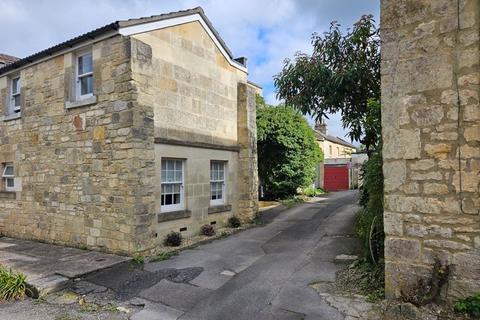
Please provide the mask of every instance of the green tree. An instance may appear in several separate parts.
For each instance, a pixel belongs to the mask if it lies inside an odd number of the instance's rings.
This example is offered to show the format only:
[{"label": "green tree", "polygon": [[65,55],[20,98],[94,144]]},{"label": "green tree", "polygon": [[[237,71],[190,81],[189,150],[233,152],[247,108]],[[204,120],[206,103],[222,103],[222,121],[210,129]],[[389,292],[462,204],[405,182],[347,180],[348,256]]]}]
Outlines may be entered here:
[{"label": "green tree", "polygon": [[344,128],[348,128],[350,138],[362,142],[369,152],[378,142],[377,136],[366,128],[368,109],[368,103],[369,99],[380,100],[380,41],[377,28],[371,15],[365,15],[354,25],[352,29],[343,34],[338,23],[332,22],[330,30],[322,36],[316,34],[312,35],[313,54],[309,55],[302,53],[297,53],[293,61],[286,59],[282,71],[274,77],[278,97],[285,100],[286,104],[318,119],[327,118],[329,113],[341,113]]},{"label": "green tree", "polygon": [[290,107],[281,105],[276,107],[259,103],[257,111],[257,125],[258,167],[260,179],[265,188],[265,197],[272,199],[281,199],[295,194],[298,187],[305,187],[313,183],[316,175],[316,165],[323,160],[323,155],[316,141],[314,133],[302,115]]}]

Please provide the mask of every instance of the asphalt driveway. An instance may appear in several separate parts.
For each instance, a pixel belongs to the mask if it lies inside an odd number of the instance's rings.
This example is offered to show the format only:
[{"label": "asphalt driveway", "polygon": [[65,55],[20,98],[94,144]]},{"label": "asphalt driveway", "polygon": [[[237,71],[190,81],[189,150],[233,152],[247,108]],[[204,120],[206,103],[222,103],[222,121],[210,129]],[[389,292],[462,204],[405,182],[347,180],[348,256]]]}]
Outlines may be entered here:
[{"label": "asphalt driveway", "polygon": [[[360,246],[359,241],[353,237],[355,213],[359,210],[356,191],[349,191],[329,194],[326,200],[318,203],[306,203],[278,214],[266,215],[271,222],[264,226],[247,230],[223,239],[185,251],[166,261],[145,264],[143,268],[132,269],[124,265],[105,270],[79,281],[76,285],[86,296],[108,294],[113,303],[133,306],[130,313],[114,316],[115,319],[149,320],[196,319],[220,320],[249,319],[263,320],[274,319],[314,319],[343,320],[345,316],[327,304],[309,285],[316,282],[334,281],[336,272],[345,266],[334,262],[336,255],[358,253]],[[0,318],[9,314],[12,319],[23,319],[21,309],[25,310],[26,305],[0,307]]]},{"label": "asphalt driveway", "polygon": [[[251,229],[228,238],[205,245],[192,250],[187,250],[170,260],[146,265],[145,270],[153,273],[168,269],[189,271],[202,270],[200,274],[187,282],[172,281],[164,279],[154,285],[139,292],[138,296],[148,301],[144,309],[132,317],[132,319],[275,319],[344,319],[343,315],[327,305],[308,284],[323,281],[334,281],[336,272],[344,266],[334,263],[335,255],[356,253],[359,249],[358,240],[353,237],[354,214],[358,211],[357,200],[357,192],[348,192],[331,193],[325,202],[303,204],[280,214],[269,224],[263,227]],[[101,280],[95,279],[99,284],[103,284]]]}]

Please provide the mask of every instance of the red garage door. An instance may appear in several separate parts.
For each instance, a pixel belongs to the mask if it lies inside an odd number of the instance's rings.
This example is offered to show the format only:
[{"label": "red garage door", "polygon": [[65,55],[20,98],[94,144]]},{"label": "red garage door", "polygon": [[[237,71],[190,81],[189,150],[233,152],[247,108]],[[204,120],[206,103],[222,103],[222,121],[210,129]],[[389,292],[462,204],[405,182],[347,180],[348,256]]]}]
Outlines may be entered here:
[{"label": "red garage door", "polygon": [[324,186],[325,190],[330,191],[349,190],[349,178],[348,169],[347,165],[324,165]]}]

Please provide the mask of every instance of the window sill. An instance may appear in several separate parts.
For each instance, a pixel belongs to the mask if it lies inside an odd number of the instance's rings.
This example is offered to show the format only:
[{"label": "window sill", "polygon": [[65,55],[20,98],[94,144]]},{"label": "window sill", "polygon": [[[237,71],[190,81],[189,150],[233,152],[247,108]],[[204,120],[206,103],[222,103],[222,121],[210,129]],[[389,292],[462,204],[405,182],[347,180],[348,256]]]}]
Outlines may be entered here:
[{"label": "window sill", "polygon": [[2,120],[6,122],[6,121],[10,121],[20,119],[22,115],[21,116],[21,112],[17,112],[19,113],[8,114],[10,115],[4,115],[2,118]]},{"label": "window sill", "polygon": [[232,209],[232,205],[216,205],[208,208],[208,214],[211,214],[224,212],[231,211]]},{"label": "window sill", "polygon": [[0,199],[16,199],[16,192],[12,191],[0,191]]},{"label": "window sill", "polygon": [[192,215],[190,210],[180,210],[176,211],[162,212],[157,215],[159,223],[174,220],[188,218]]},{"label": "window sill", "polygon": [[97,103],[97,96],[93,96],[91,97],[76,101],[65,101],[65,107],[66,109],[70,109],[87,106],[90,105]]}]

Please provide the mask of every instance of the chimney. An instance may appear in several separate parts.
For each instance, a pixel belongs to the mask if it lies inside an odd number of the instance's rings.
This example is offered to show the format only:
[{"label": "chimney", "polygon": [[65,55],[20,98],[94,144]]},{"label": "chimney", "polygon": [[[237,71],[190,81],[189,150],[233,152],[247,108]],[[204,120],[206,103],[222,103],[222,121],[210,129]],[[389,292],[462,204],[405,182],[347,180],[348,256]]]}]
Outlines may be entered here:
[{"label": "chimney", "polygon": [[325,135],[326,135],[327,131],[327,126],[321,119],[317,119],[315,125],[315,130],[320,132]]}]

